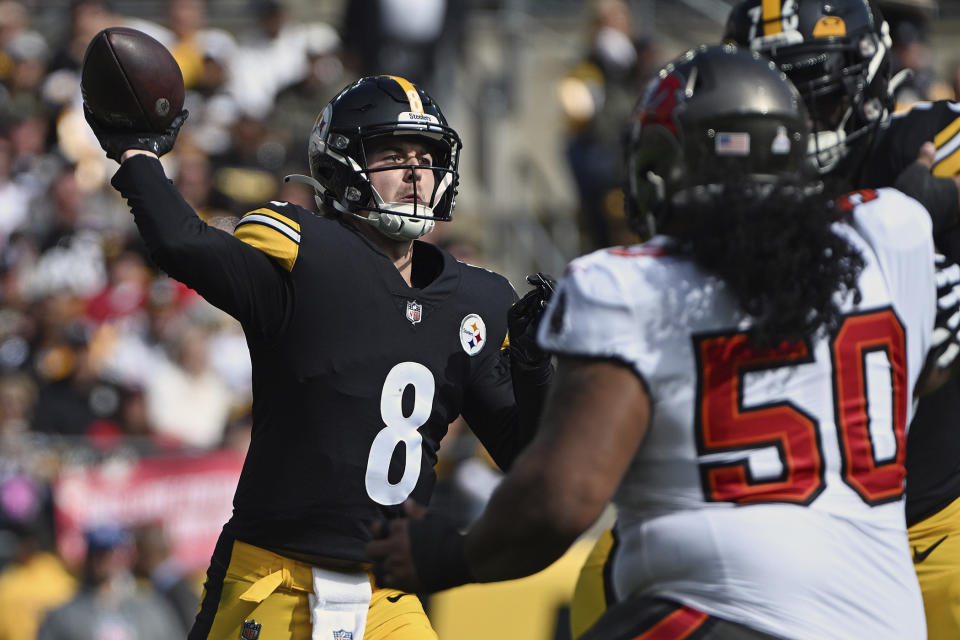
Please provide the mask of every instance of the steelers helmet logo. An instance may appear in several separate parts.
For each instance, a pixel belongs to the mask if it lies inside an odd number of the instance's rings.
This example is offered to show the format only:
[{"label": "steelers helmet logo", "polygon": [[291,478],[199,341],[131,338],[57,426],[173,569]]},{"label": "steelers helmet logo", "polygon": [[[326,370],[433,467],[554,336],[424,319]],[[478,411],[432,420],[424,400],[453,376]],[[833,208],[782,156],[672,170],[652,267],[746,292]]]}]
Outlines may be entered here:
[{"label": "steelers helmet logo", "polygon": [[473,356],[480,352],[485,345],[487,336],[486,329],[484,322],[480,316],[476,314],[468,314],[461,322],[459,335],[461,344],[464,350],[469,356]]}]

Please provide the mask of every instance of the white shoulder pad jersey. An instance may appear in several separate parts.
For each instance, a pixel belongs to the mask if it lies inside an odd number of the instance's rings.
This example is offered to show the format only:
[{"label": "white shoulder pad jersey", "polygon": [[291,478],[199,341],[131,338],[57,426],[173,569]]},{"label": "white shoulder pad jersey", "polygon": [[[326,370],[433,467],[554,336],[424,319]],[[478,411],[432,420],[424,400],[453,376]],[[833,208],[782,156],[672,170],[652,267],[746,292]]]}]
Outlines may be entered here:
[{"label": "white shoulder pad jersey", "polygon": [[653,408],[649,430],[615,496],[620,543],[614,559],[614,582],[619,598],[638,593],[667,597],[705,612],[785,638],[914,639],[925,637],[922,603],[908,547],[903,502],[906,429],[913,414],[913,391],[928,349],[936,310],[933,247],[929,215],[917,202],[893,189],[852,193],[846,200],[852,220],[833,227],[862,252],[866,265],[859,279],[862,302],[844,301],[845,318],[837,333],[765,350],[754,349],[744,334],[751,322],[721,280],[703,271],[688,258],[670,254],[671,241],[663,236],[632,248],[603,250],[573,261],[538,330],[540,346],[554,353],[616,359],[629,365],[644,382]]}]

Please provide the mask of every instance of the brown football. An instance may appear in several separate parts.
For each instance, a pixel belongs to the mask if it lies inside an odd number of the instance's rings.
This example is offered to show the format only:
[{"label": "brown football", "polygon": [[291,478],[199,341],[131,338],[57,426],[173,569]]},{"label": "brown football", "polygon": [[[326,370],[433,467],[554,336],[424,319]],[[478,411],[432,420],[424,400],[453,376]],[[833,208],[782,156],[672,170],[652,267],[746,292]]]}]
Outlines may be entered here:
[{"label": "brown football", "polygon": [[98,33],[89,44],[84,57],[81,73],[81,90],[84,103],[88,107],[97,123],[109,129],[136,132],[162,132],[183,108],[184,96],[184,85],[182,73],[176,61],[163,44],[141,31],[124,27],[109,27]]}]

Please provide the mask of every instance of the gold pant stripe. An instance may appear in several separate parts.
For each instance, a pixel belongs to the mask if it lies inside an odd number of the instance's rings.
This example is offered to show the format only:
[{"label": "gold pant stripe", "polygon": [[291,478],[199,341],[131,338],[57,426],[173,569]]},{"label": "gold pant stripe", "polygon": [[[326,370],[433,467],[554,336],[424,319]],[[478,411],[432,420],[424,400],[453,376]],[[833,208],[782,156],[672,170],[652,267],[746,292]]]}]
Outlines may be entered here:
[{"label": "gold pant stripe", "polygon": [[927,623],[928,640],[954,640],[960,637],[960,498],[939,512],[913,525],[908,531],[914,565],[922,592]]}]

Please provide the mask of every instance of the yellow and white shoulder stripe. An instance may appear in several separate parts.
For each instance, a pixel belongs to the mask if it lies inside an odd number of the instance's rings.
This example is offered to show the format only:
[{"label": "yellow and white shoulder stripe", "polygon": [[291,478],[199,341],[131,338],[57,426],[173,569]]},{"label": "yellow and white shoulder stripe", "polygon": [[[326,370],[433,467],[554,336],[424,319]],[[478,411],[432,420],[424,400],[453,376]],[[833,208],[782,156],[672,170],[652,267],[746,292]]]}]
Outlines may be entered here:
[{"label": "yellow and white shoulder stripe", "polygon": [[233,233],[237,238],[263,252],[276,260],[288,271],[292,270],[298,256],[299,244],[301,239],[299,223],[269,208],[260,208],[244,215]]}]

